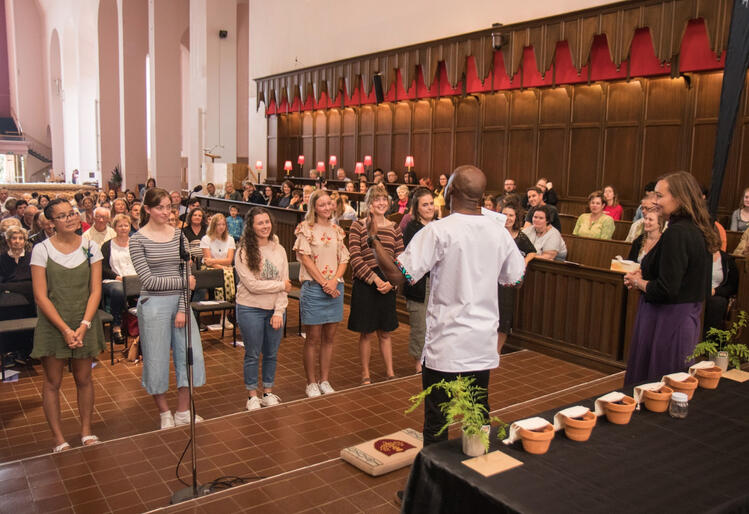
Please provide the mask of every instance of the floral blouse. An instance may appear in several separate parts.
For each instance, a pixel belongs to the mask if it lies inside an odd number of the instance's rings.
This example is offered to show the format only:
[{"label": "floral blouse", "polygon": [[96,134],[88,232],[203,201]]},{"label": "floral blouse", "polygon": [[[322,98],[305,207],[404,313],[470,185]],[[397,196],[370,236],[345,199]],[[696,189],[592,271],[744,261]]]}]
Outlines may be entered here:
[{"label": "floral blouse", "polygon": [[[326,280],[333,278],[339,265],[349,262],[349,252],[344,243],[345,232],[338,225],[323,226],[319,224],[310,225],[307,221],[303,221],[296,227],[295,234],[297,238],[292,250],[299,254],[310,256],[320,272]],[[299,281],[314,280],[303,266],[301,265]]]},{"label": "floral blouse", "polygon": [[573,231],[573,235],[601,239],[611,239],[615,230],[615,224],[613,219],[607,214],[602,214],[595,222],[591,221],[591,217],[590,213],[585,213],[579,216]]}]

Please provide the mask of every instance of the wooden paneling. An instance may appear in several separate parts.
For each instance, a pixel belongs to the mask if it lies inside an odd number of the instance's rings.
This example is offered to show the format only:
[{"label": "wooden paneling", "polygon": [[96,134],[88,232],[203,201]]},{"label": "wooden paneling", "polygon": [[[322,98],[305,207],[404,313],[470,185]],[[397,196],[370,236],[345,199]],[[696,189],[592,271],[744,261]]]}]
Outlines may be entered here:
[{"label": "wooden paneling", "polygon": [[[403,173],[405,155],[414,155],[416,176],[430,178],[435,183],[440,173],[451,171],[459,164],[475,164],[486,172],[489,192],[500,192],[504,178],[513,177],[521,190],[535,183],[540,175],[553,180],[563,212],[577,214],[584,211],[586,195],[608,183],[615,185],[626,213],[633,213],[640,200],[644,185],[666,173],[682,169],[692,172],[703,186],[709,186],[722,72],[691,73],[690,79],[661,77],[538,89],[513,90],[487,94],[436,98],[273,116],[268,119],[268,170],[272,178],[287,158],[296,163],[296,155],[303,151],[310,165],[335,153],[346,170],[369,153],[374,159],[374,166]],[[738,207],[743,189],[749,185],[749,105],[745,92],[727,166],[719,213],[723,217]]]}]

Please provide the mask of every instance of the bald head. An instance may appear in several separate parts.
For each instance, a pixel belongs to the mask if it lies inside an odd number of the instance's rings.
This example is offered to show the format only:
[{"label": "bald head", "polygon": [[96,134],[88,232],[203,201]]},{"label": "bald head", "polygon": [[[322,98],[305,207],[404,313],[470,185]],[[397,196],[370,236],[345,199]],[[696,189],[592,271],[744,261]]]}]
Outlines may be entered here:
[{"label": "bald head", "polygon": [[477,167],[470,165],[464,165],[457,168],[451,176],[446,189],[447,201],[457,201],[472,205],[480,205],[486,186],[486,178],[483,172]]}]

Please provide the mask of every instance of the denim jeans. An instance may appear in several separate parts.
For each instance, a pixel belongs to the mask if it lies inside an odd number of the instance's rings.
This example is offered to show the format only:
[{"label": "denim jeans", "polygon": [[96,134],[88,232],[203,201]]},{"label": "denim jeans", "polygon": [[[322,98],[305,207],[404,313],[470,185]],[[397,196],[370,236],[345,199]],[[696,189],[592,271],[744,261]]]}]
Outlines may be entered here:
[{"label": "denim jeans", "polygon": [[123,285],[122,281],[114,281],[112,282],[104,282],[102,286],[102,292],[105,299],[108,298],[108,302],[114,325],[119,327],[122,323],[122,315],[125,308],[125,299]]},{"label": "denim jeans", "polygon": [[[150,395],[166,393],[169,385],[170,349],[174,363],[177,387],[187,387],[186,327],[174,328],[174,322],[178,309],[179,295],[161,296],[142,296],[138,300],[137,311],[143,359],[142,384]],[[193,354],[193,383],[195,387],[202,386],[205,382],[205,369],[199,330],[194,315],[190,308],[190,317]]]},{"label": "denim jeans", "polygon": [[262,363],[262,380],[264,388],[273,388],[277,362],[277,354],[283,334],[283,324],[285,324],[285,313],[282,326],[275,330],[271,326],[270,321],[274,311],[240,305],[236,305],[236,320],[239,325],[245,347],[244,366],[244,382],[248,390],[255,390],[258,386],[258,373],[259,355],[262,351],[263,358]]}]

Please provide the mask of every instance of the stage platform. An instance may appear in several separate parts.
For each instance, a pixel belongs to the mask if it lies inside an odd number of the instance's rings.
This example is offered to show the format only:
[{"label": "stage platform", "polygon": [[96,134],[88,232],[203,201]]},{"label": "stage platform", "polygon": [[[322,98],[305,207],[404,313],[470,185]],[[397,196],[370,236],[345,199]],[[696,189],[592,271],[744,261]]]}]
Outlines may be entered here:
[{"label": "stage platform", "polygon": [[[0,512],[143,512],[165,508],[172,512],[398,512],[392,501],[394,492],[405,484],[408,468],[374,479],[337,459],[341,448],[407,427],[421,429],[423,411],[404,415],[408,398],[421,389],[421,376],[412,374],[412,361],[406,352],[408,325],[402,325],[393,335],[393,351],[398,379],[386,381],[376,344],[372,359],[373,385],[360,386],[357,335],[341,327],[336,342],[332,383],[340,392],[311,400],[304,397],[304,380],[301,359],[302,339],[295,334],[296,312],[290,312],[289,336],[282,342],[275,391],[284,400],[281,405],[249,413],[243,410],[246,394],[242,379],[242,347],[232,348],[229,333],[222,342],[214,332],[204,336],[208,383],[196,393],[197,412],[208,419],[197,427],[199,482],[204,483],[226,475],[254,477],[248,484],[176,506],[167,507],[171,493],[184,486],[175,478],[175,466],[189,436],[187,427],[158,431],[155,406],[139,384],[140,367],[120,361],[111,367],[104,354],[94,370],[97,397],[94,430],[105,442],[92,448],[78,448],[57,455],[48,454],[52,445],[41,407],[41,378],[39,367],[27,368],[18,384],[0,384],[0,491]],[[527,350],[503,355],[501,366],[492,373],[490,400],[492,408],[507,422],[622,386],[623,373],[607,375]],[[75,391],[71,376],[66,373],[62,400],[65,433],[76,447]],[[180,477],[189,481],[189,458],[180,468]]]}]

